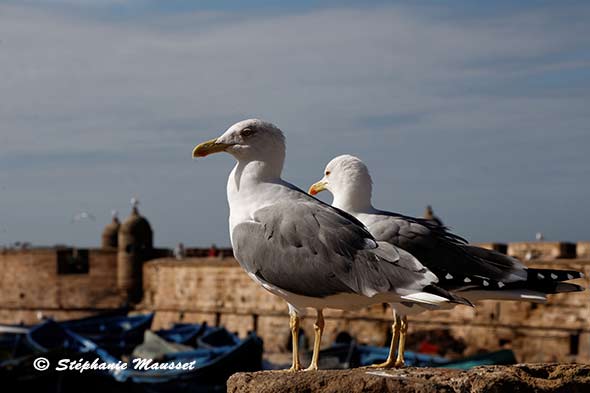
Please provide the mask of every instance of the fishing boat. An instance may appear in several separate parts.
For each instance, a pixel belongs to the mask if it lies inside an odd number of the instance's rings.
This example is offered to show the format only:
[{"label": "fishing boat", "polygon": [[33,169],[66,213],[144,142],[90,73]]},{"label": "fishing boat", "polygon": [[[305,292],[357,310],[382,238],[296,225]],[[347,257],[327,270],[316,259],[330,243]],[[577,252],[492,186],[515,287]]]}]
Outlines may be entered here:
[{"label": "fishing boat", "polygon": [[194,363],[195,367],[190,370],[167,369],[151,370],[138,370],[131,368],[118,373],[114,376],[118,381],[132,383],[137,386],[141,386],[142,391],[153,392],[225,391],[225,382],[232,374],[242,371],[257,371],[262,369],[263,342],[253,331],[242,339],[223,328],[204,328],[204,334],[198,338],[198,345],[194,350],[166,354],[161,360],[160,364],[187,364]]},{"label": "fishing boat", "polygon": [[76,320],[71,320],[60,322],[61,326],[66,329],[93,341],[97,345],[106,350],[113,355],[118,356],[129,353],[138,345],[142,343],[144,334],[152,325],[154,313],[145,314],[126,316],[128,315],[101,315],[84,318]]},{"label": "fishing boat", "polygon": [[[327,369],[343,369],[368,366],[384,362],[387,358],[389,351],[389,347],[383,347],[358,344],[354,339],[348,342],[339,342],[333,343],[330,347],[323,349],[320,353],[320,368]],[[412,351],[405,351],[404,354],[406,366],[417,367],[438,367],[460,369],[468,369],[476,366],[487,365],[505,365],[517,363],[514,353],[510,350],[505,349],[452,360],[436,355],[419,353]],[[309,359],[311,354],[305,354],[304,359]]]},{"label": "fishing boat", "polygon": [[[0,362],[0,376],[7,387],[27,387],[40,392],[47,391],[51,385],[51,392],[105,391],[116,392],[136,391],[141,392],[225,391],[225,382],[234,372],[262,370],[263,341],[253,332],[243,339],[221,327],[210,327],[205,324],[178,324],[169,329],[152,332],[145,329],[151,322],[153,314],[127,317],[113,316],[105,318],[86,318],[81,320],[60,322],[46,320],[37,325],[19,330],[26,349],[21,356]],[[133,345],[139,341],[142,346],[144,337],[155,337],[167,344],[161,348],[174,348],[170,351],[160,351],[151,358],[133,357]],[[93,362],[106,365],[127,365],[124,367],[108,367],[86,370],[82,372],[75,368],[58,371],[54,368],[64,359],[68,359],[70,367]],[[43,372],[35,370],[33,361],[40,356],[47,358],[52,367]],[[159,368],[137,367],[141,361],[150,365],[158,364]],[[191,368],[172,368],[171,365],[192,364]],[[140,331],[142,335],[140,341],[137,337]]]}]

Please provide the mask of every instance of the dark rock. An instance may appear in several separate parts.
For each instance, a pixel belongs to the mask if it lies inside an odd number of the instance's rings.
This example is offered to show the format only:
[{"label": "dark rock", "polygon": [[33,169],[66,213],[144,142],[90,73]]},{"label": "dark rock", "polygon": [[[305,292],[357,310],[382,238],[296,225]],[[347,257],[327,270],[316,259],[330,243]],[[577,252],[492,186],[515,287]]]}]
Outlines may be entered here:
[{"label": "dark rock", "polygon": [[269,371],[235,374],[228,380],[227,393],[304,393],[319,392],[326,393],[349,392],[414,392],[418,393],[429,392],[473,393],[486,392],[497,393],[510,392],[523,393],[534,392],[547,393],[552,392],[575,393],[590,392],[590,365],[568,364],[522,364],[511,366],[480,366],[467,371],[437,368],[408,368],[393,370],[384,370],[363,368],[348,370],[331,370],[291,372],[285,371]]}]

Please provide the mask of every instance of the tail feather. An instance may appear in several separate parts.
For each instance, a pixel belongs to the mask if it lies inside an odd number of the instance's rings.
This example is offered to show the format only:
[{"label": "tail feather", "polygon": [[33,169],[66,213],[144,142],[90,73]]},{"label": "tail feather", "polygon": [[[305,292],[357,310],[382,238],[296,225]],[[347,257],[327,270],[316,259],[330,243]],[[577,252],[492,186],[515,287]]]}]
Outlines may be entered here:
[{"label": "tail feather", "polygon": [[552,294],[578,292],[585,291],[584,287],[576,284],[556,281],[547,281],[531,280],[511,283],[500,289],[489,289],[483,290],[480,288],[472,288],[457,292],[462,296],[472,301],[476,301],[485,299],[506,300],[516,300],[536,302],[546,302],[546,296]]},{"label": "tail feather", "polygon": [[437,307],[437,308],[445,304],[461,304],[473,307],[474,305],[467,299],[444,289],[433,284],[431,284],[422,288],[422,292],[416,292],[408,295],[400,296],[404,300],[422,305],[429,305]]},{"label": "tail feather", "polygon": [[[498,298],[502,292],[506,292],[507,297],[517,296],[524,300],[530,297],[535,298],[550,294],[583,291],[584,287],[564,282],[585,277],[583,273],[573,270],[529,268],[516,259],[498,252],[465,244],[464,249],[470,255],[478,259],[483,263],[495,267],[503,273],[494,277],[483,275],[474,275],[467,271],[457,274],[439,274],[439,285],[448,290],[457,291],[462,295],[467,291],[476,292],[480,295],[489,293],[492,298]],[[494,296],[490,292],[495,292]]]},{"label": "tail feather", "polygon": [[564,281],[576,279],[584,277],[583,273],[575,271],[569,270],[543,269],[529,268],[531,269],[527,269],[527,281],[510,283],[506,288],[517,289],[519,288],[533,290],[547,294],[551,294],[572,292],[585,291],[582,286],[575,284],[563,282]]},{"label": "tail feather", "polygon": [[459,293],[473,302],[484,300],[503,300],[526,301],[536,303],[546,303],[547,299],[547,293],[535,291],[525,289],[505,290],[474,290],[468,290]]}]

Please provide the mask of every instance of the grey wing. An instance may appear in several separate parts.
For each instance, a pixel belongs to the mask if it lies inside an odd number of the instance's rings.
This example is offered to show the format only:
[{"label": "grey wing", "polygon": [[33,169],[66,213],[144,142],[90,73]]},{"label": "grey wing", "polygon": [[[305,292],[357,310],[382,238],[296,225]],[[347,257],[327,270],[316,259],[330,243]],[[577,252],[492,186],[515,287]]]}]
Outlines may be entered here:
[{"label": "grey wing", "polygon": [[438,279],[408,253],[386,244],[378,244],[364,227],[358,225],[336,210],[313,201],[307,202],[299,201],[295,203],[281,202],[255,212],[253,221],[242,223],[235,227],[232,234],[235,255],[244,269],[266,282],[293,293],[313,297],[323,297],[340,293],[356,293],[372,296],[377,293],[395,292],[402,295],[420,291]]},{"label": "grey wing", "polygon": [[382,219],[370,225],[369,229],[377,240],[386,241],[406,250],[417,258],[427,267],[440,277],[448,277],[455,281],[460,277],[462,282],[454,284],[475,283],[473,278],[485,279],[501,286],[505,283],[522,280],[526,280],[527,274],[526,267],[517,260],[502,254],[468,245],[465,240],[451,233],[444,227],[435,225],[425,220],[417,219],[383,211]]},{"label": "grey wing", "polygon": [[376,239],[389,242],[408,251],[415,256],[429,269],[439,277],[441,287],[450,290],[462,290],[475,289],[517,291],[522,290],[538,292],[545,294],[578,291],[582,288],[574,284],[562,283],[566,281],[583,277],[582,273],[570,270],[528,268],[515,258],[490,250],[470,245],[463,239],[451,233],[444,227],[437,226],[427,221],[382,211],[383,219],[371,224],[369,229]]}]

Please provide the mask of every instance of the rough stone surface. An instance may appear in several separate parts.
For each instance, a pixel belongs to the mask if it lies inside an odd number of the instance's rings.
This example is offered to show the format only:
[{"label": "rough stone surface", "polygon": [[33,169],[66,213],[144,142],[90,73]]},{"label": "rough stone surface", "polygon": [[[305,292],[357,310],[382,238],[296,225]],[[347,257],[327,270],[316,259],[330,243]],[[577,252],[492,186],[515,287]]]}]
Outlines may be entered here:
[{"label": "rough stone surface", "polygon": [[236,373],[228,380],[227,393],[292,393],[319,392],[323,393],[350,392],[417,392],[451,392],[455,393],[504,392],[563,392],[573,393],[590,392],[590,365],[564,364],[521,364],[512,366],[483,366],[474,368],[468,371],[433,368],[408,368],[396,370],[374,370],[365,368],[349,370],[324,370],[313,372],[268,371],[252,373]]},{"label": "rough stone surface", "polygon": [[[37,311],[48,310],[56,310],[107,309],[119,307],[123,301],[116,288],[116,252],[111,250],[89,249],[88,273],[59,275],[57,267],[57,249],[46,248],[21,251],[0,251],[0,287],[2,291],[0,298],[0,310],[30,310],[34,320],[26,320],[21,322],[30,323],[36,321],[35,315]],[[19,320],[2,320],[4,322],[17,324]]]},{"label": "rough stone surface", "polygon": [[576,248],[577,258],[590,258],[590,241],[586,241],[582,242],[578,242]]},{"label": "rough stone surface", "polygon": [[569,258],[576,258],[576,246],[574,243],[566,242],[558,242],[541,241],[537,242],[513,242],[508,244],[507,254],[524,260],[535,259],[546,259]]}]

